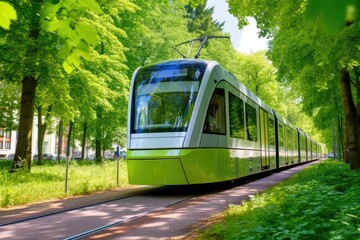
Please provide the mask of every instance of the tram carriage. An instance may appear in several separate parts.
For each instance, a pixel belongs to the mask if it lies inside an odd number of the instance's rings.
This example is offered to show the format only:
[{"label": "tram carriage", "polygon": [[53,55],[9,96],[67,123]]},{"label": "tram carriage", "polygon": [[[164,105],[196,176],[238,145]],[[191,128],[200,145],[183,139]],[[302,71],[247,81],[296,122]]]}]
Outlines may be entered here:
[{"label": "tram carriage", "polygon": [[[216,36],[206,36],[179,44],[201,42],[194,59],[172,60],[143,67],[139,67],[134,73],[131,81],[128,113],[127,158],[129,184],[177,185],[200,184],[227,181],[262,172],[316,159],[319,154],[312,152],[317,150],[316,144],[308,135],[294,126],[267,105],[240,82],[237,78],[214,61],[198,60],[201,49],[209,38],[225,38]],[[185,59],[183,54],[175,48]]]},{"label": "tram carriage", "polygon": [[299,148],[298,146],[299,154],[299,162],[302,163],[306,162],[308,161],[307,154],[307,144],[306,146],[307,140],[307,136],[305,132],[302,129],[298,128],[298,134]]},{"label": "tram carriage", "polygon": [[[128,146],[127,161],[129,180],[130,184],[181,185],[208,183],[226,181],[306,161],[304,157],[304,148],[299,152],[299,139],[310,139],[302,133],[273,110],[240,82],[230,73],[224,69],[216,62],[192,59],[169,61],[139,68],[134,73],[131,84],[128,119]],[[310,152],[316,149],[314,141],[310,141]],[[312,153],[309,159],[314,160],[316,154]]]}]

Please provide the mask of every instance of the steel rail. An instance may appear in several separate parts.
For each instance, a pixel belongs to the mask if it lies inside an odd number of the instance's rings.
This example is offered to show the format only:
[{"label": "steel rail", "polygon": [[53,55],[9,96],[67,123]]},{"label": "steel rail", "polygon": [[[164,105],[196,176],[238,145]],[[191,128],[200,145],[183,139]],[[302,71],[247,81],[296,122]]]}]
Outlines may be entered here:
[{"label": "steel rail", "polygon": [[121,197],[103,201],[101,201],[89,204],[85,204],[80,206],[68,208],[60,210],[56,210],[41,214],[33,216],[21,218],[19,218],[15,220],[6,221],[2,223],[0,223],[0,227],[8,226],[14,224],[25,222],[42,218],[59,214],[69,212],[71,211],[94,206],[108,203],[116,201],[123,199],[130,198],[136,196],[141,196],[142,194],[146,194],[170,188],[168,187],[158,187],[160,188],[145,190],[139,190],[138,192],[130,193],[127,195]]},{"label": "steel rail", "polygon": [[127,219],[118,221],[111,224],[106,225],[83,232],[66,238],[63,240],[74,240],[78,239],[106,230],[115,226],[118,226],[122,224],[127,223],[145,216],[151,213],[157,212],[165,209],[172,206],[189,200],[195,197],[201,196],[203,194],[197,194],[199,195],[194,195],[173,203],[147,211],[131,217]]}]

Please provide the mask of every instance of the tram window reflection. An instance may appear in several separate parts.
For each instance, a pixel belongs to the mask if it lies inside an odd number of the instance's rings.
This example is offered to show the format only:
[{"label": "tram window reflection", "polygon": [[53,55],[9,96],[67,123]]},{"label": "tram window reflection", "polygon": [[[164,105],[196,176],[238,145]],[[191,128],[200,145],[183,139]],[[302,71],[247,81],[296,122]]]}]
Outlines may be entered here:
[{"label": "tram window reflection", "polygon": [[247,103],[245,104],[246,114],[246,130],[247,140],[255,142],[257,142],[257,135],[258,131],[257,126],[257,120],[256,109],[252,106]]},{"label": "tram window reflection", "polygon": [[281,124],[279,124],[278,127],[279,128],[278,133],[279,143],[279,147],[282,147],[283,149],[284,145],[284,126]]},{"label": "tram window reflection", "polygon": [[229,93],[229,105],[230,125],[230,136],[234,138],[245,139],[244,114],[244,104],[243,100],[231,93]]},{"label": "tram window reflection", "polygon": [[269,145],[275,146],[275,124],[273,119],[269,118],[268,118],[269,134]]},{"label": "tram window reflection", "polygon": [[225,134],[226,133],[225,116],[225,104],[224,89],[216,89],[211,99],[207,112],[203,131],[205,132],[203,133],[221,134]]}]

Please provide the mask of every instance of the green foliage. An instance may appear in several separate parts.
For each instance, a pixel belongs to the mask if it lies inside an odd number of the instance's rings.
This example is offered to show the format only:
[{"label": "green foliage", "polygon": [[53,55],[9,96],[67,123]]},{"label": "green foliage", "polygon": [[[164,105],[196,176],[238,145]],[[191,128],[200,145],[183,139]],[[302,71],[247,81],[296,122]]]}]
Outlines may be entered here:
[{"label": "green foliage", "polygon": [[[78,0],[58,1],[44,1],[32,5],[27,1],[9,0],[18,12],[25,12],[12,26],[12,31],[0,30],[6,34],[0,36],[0,56],[1,64],[0,79],[17,84],[26,76],[33,76],[37,79],[36,98],[36,108],[42,112],[42,126],[50,125],[54,119],[60,119],[65,123],[74,121],[74,138],[82,141],[82,146],[95,146],[95,141],[100,142],[102,151],[111,149],[113,141],[121,146],[125,146],[129,80],[135,69],[139,66],[179,57],[177,53],[171,49],[173,45],[200,35],[224,35],[222,31],[223,23],[212,20],[213,9],[205,9],[205,1],[168,1],[162,0],[155,3],[141,0],[127,1],[82,1]],[[202,58],[217,61],[233,73],[272,107],[280,105],[280,112],[286,112],[288,103],[281,104],[287,96],[278,93],[284,90],[274,79],[274,69],[266,58],[263,52],[247,56],[236,52],[227,39],[214,39],[207,44],[201,53]],[[289,116],[294,116],[298,110],[295,105]],[[18,106],[11,106],[12,111]]]},{"label": "green foliage", "polygon": [[2,193],[2,197],[0,203],[0,207],[9,206],[13,204],[11,202],[12,198],[12,191],[10,189],[6,189],[5,192]]},{"label": "green foliage", "polygon": [[187,11],[188,16],[187,16],[190,20],[187,25],[187,28],[190,33],[196,33],[199,37],[202,36],[210,36],[215,34],[213,33],[218,33],[222,31],[225,22],[220,23],[220,22],[214,20],[212,16],[214,11],[214,7],[210,8],[206,8],[206,4],[196,5],[198,6],[194,7],[193,8],[190,4],[185,7]]},{"label": "green foliage", "polygon": [[[315,127],[325,131],[328,144],[332,141],[332,135],[331,126],[343,126],[343,119],[341,99],[346,97],[340,95],[339,80],[340,69],[345,68],[351,72],[352,82],[356,85],[358,81],[355,76],[359,66],[359,40],[359,20],[360,6],[358,1],[349,0],[343,1],[332,1],[314,0],[278,1],[274,3],[264,0],[251,1],[247,0],[229,0],[230,10],[239,20],[240,27],[246,25],[246,17],[251,16],[255,18],[261,35],[271,39],[268,56],[277,69],[278,80],[289,84],[290,89],[295,90],[301,95],[300,101],[305,113],[314,119]],[[335,127],[337,135],[341,136],[345,130],[340,127]],[[359,96],[353,91],[354,101],[358,102]]]},{"label": "green foliage", "polygon": [[[65,178],[65,162],[60,162],[51,161],[39,166],[34,164],[32,168],[32,172],[19,172],[11,174],[7,172],[11,165],[10,161],[1,160],[0,163],[0,193],[0,207],[4,208],[14,206],[37,202],[57,198],[67,197],[64,192]],[[117,184],[116,175],[116,161],[109,162],[105,161],[100,164],[90,161],[70,161],[69,172],[69,183],[68,181],[69,190],[67,196],[71,196],[87,194],[91,192],[104,190],[115,189]],[[127,186],[127,177],[126,162],[120,161],[120,179],[121,187]]]},{"label": "green foliage", "polygon": [[360,234],[359,230],[360,224],[360,197],[358,193],[360,191],[360,187],[354,183],[359,182],[360,178],[360,171],[352,171],[343,163],[328,160],[306,169],[262,194],[256,196],[252,196],[250,200],[243,202],[241,206],[231,205],[225,215],[224,223],[217,224],[199,238],[202,239],[245,239],[249,240],[270,239],[360,239]]},{"label": "green foliage", "polygon": [[127,76],[130,78],[137,67],[142,66],[156,62],[163,61],[174,58],[178,58],[180,56],[170,47],[194,37],[187,31],[187,22],[184,16],[186,13],[184,8],[185,4],[180,1],[164,1],[166,0],[157,1],[156,4],[149,1],[135,0],[131,1],[139,7],[133,12],[125,12],[121,16],[120,27],[126,32],[126,36],[122,40],[124,46],[128,49],[125,54],[127,60],[128,72]]},{"label": "green foliage", "polygon": [[19,110],[20,101],[19,96],[20,89],[19,88],[16,84],[13,84],[0,81],[0,127],[5,128],[8,130],[16,130],[17,127],[16,116],[13,111]]},{"label": "green foliage", "polygon": [[89,56],[90,46],[96,46],[99,42],[97,33],[94,29],[86,20],[86,16],[103,13],[100,6],[95,0],[84,1],[72,0],[62,1],[54,2],[52,1],[46,2],[41,10],[41,15],[44,20],[41,27],[45,31],[56,34],[59,38],[59,42],[61,46],[59,53],[60,55],[65,57],[65,61],[63,62],[63,66],[66,72],[70,73],[76,68],[80,67],[81,61],[81,57],[88,60],[92,57]]},{"label": "green foliage", "polygon": [[17,18],[17,14],[13,6],[6,2],[2,1],[0,1],[0,27],[5,28],[3,29],[9,30],[10,28],[11,19],[12,20],[16,20]]},{"label": "green foliage", "polygon": [[306,14],[308,18],[312,20],[318,18],[319,18],[322,25],[325,30],[331,33],[335,34],[341,30],[344,26],[345,21],[352,22],[359,17],[359,13],[357,12],[356,5],[358,5],[358,1],[354,0],[331,1],[321,0],[310,0],[307,7]]},{"label": "green foliage", "polygon": [[[36,75],[37,80],[36,99],[36,109],[42,110],[45,121],[42,126],[50,125],[54,117],[59,118],[66,122],[75,119],[81,121],[85,118],[89,125],[95,121],[97,109],[101,109],[107,114],[120,117],[102,124],[108,126],[112,133],[118,128],[123,128],[126,122],[124,112],[126,112],[129,78],[125,75],[127,68],[124,64],[126,60],[124,54],[125,48],[119,39],[126,35],[118,26],[120,15],[126,11],[134,11],[135,6],[128,1],[108,1],[99,3],[93,0],[87,1],[71,0],[67,1],[44,1],[40,7],[39,4],[29,5],[18,1],[13,4],[17,9],[28,12],[28,16],[41,16],[41,21],[37,18],[30,20],[23,17],[18,20],[12,31],[2,38],[3,42],[0,48],[2,54],[3,70],[0,75],[1,79],[8,81],[19,83],[25,74]],[[37,38],[33,38],[23,32],[38,32]],[[41,22],[41,25],[34,25],[33,22]],[[29,49],[36,54],[28,54]],[[10,112],[15,109],[11,107]],[[18,48],[13,48],[14,44]]]},{"label": "green foliage", "polygon": [[280,103],[286,101],[286,97],[282,98],[279,93],[285,90],[280,91],[280,84],[276,80],[276,70],[268,59],[265,51],[258,51],[260,52],[253,53],[249,55],[238,55],[237,64],[233,63],[237,68],[236,73],[243,83],[258,96],[265,102],[270,106],[282,113],[279,108]]}]

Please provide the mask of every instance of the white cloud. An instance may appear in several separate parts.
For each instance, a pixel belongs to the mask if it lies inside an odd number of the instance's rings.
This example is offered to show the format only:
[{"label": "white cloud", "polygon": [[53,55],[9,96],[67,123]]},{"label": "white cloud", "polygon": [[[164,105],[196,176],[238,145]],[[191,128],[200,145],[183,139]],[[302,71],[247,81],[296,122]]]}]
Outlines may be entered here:
[{"label": "white cloud", "polygon": [[267,49],[267,39],[263,38],[259,38],[258,35],[259,30],[256,27],[256,20],[253,18],[248,18],[249,24],[250,25],[245,26],[241,31],[241,35],[238,46],[236,46],[236,49],[242,52],[249,53],[254,52],[258,52],[256,51]]},{"label": "white cloud", "polygon": [[213,18],[220,22],[225,22],[224,31],[230,33],[233,45],[238,51],[246,53],[257,52],[257,51],[267,49],[267,39],[261,38],[258,37],[258,31],[259,31],[256,27],[256,23],[255,19],[251,18],[248,19],[249,25],[240,30],[237,26],[238,22],[236,18],[228,12],[228,4],[223,0],[208,0],[207,7],[215,6],[214,11]]}]

